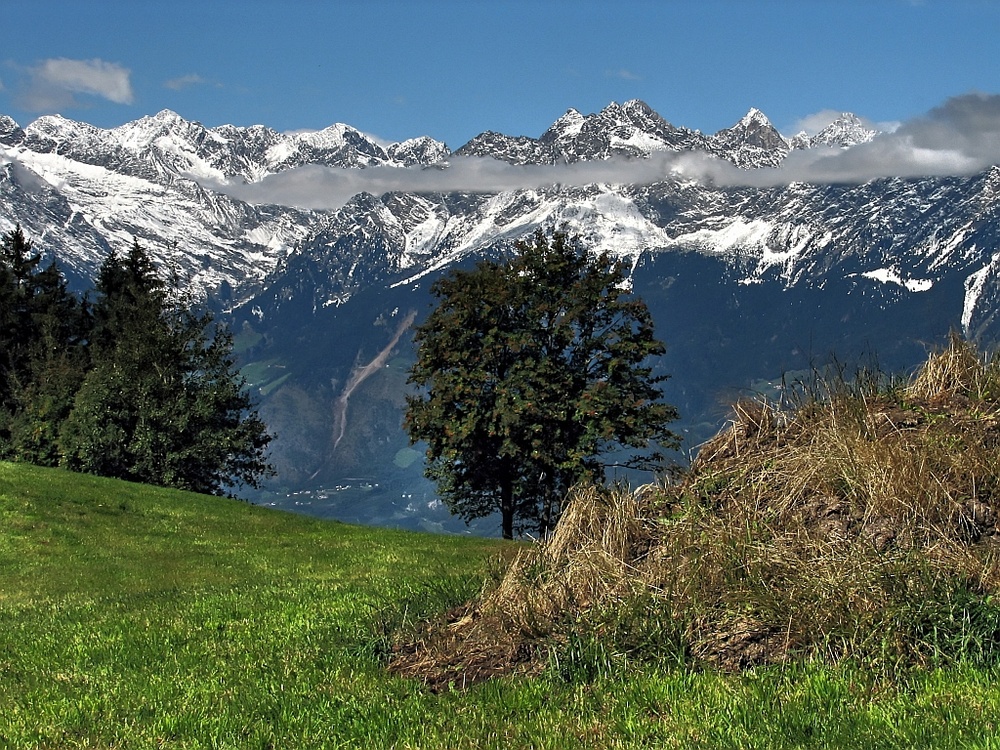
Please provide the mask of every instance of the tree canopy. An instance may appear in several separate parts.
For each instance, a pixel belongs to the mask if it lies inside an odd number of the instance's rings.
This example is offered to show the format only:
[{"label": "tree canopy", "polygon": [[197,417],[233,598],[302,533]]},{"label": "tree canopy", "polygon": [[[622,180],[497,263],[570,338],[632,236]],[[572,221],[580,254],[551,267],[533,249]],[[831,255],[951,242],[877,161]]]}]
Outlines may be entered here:
[{"label": "tree canopy", "polygon": [[553,527],[569,487],[583,481],[603,481],[607,455],[628,448],[627,466],[652,469],[662,464],[662,449],[676,447],[678,439],[666,426],[677,417],[675,408],[663,402],[658,385],[666,376],[654,376],[650,360],[664,352],[664,345],[654,337],[652,319],[644,302],[626,293],[624,269],[606,254],[592,256],[566,233],[537,234],[516,244],[516,256],[508,263],[482,261],[472,270],[454,270],[431,287],[438,304],[415,334],[419,357],[410,372],[410,381],[422,390],[409,398],[405,425],[412,442],[426,441],[427,476],[436,481],[443,500],[452,511],[469,520],[500,512],[504,537],[530,529],[543,536]]},{"label": "tree canopy", "polygon": [[130,480],[221,495],[237,485],[258,486],[260,478],[270,470],[264,453],[271,439],[252,402],[231,356],[232,338],[225,328],[215,325],[209,312],[200,312],[158,275],[154,262],[137,241],[123,258],[113,251],[101,266],[96,285],[96,300],[85,305],[70,294],[55,264],[36,272],[37,260],[19,227],[0,241],[0,308],[5,334],[0,342],[0,408],[0,456]]}]

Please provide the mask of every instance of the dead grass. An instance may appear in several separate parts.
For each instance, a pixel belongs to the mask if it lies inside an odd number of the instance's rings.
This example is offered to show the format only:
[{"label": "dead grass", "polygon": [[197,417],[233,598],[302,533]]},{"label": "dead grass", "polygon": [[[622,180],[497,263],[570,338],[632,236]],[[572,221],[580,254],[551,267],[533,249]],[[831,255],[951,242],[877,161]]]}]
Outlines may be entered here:
[{"label": "dead grass", "polygon": [[804,399],[790,411],[762,401],[735,404],[731,424],[703,447],[685,477],[674,485],[637,490],[582,488],[573,493],[552,538],[520,554],[498,586],[398,649],[392,668],[436,685],[474,681],[499,673],[539,671],[561,646],[584,635],[600,643],[602,655],[627,654],[644,628],[671,640],[678,660],[733,670],[794,659],[855,660],[893,667],[972,658],[991,661],[1000,651],[1000,606],[992,600],[1000,588],[1000,408],[997,368],[955,336],[945,350],[932,355],[908,385],[886,392],[844,383],[825,383],[823,398]]}]

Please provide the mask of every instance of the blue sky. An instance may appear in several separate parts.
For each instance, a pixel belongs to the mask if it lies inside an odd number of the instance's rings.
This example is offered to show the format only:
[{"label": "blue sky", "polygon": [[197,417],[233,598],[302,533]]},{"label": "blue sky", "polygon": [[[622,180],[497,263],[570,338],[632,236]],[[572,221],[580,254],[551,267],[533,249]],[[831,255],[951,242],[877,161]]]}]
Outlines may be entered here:
[{"label": "blue sky", "polygon": [[166,108],[209,126],[264,124],[279,130],[318,129],[340,121],[390,141],[428,134],[455,149],[485,129],[536,137],[569,108],[594,113],[613,101],[641,98],[672,123],[711,132],[735,123],[751,107],[758,107],[788,136],[821,111],[851,111],[880,124],[918,117],[955,95],[1000,92],[1000,2],[989,0],[687,0],[594,2],[590,0],[509,1],[389,0],[326,2],[302,0],[129,0],[0,0],[4,37],[0,52],[0,111],[24,125],[40,115],[55,113],[108,128]]}]

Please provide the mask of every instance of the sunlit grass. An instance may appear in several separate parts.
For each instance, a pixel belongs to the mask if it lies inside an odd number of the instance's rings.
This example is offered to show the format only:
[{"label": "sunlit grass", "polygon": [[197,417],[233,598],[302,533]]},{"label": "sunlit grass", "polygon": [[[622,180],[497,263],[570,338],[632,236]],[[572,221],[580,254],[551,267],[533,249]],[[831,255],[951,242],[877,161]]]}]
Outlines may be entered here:
[{"label": "sunlit grass", "polygon": [[549,673],[534,679],[505,678],[438,694],[384,671],[388,625],[463,601],[476,591],[504,545],[499,541],[402,533],[324,522],[229,501],[17,465],[0,466],[0,748],[566,748],[993,747],[1000,702],[996,671],[961,668],[889,677],[850,667],[790,666],[731,676],[621,661],[592,680]]}]

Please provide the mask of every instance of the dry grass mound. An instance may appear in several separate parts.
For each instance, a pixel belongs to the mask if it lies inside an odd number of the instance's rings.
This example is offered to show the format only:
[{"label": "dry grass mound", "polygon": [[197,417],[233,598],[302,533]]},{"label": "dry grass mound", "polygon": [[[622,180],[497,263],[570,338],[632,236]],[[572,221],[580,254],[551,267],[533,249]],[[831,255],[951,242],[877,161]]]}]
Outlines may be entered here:
[{"label": "dry grass mound", "polygon": [[793,410],[762,402],[737,403],[731,424],[703,447],[686,476],[674,485],[637,491],[581,489],[572,496],[552,538],[521,554],[500,583],[446,622],[436,624],[398,649],[392,668],[436,685],[474,681],[495,674],[571,664],[588,667],[645,655],[732,670],[802,658],[851,659],[892,667],[968,660],[993,663],[1000,654],[1000,418],[1000,371],[965,342],[954,337],[945,350],[932,355],[908,385],[885,391],[842,382],[828,387],[823,399],[805,399]]},{"label": "dry grass mound", "polygon": [[397,645],[390,660],[391,671],[421,680],[432,689],[466,686],[495,675],[539,673],[548,664],[553,646],[566,643],[577,619],[622,607],[648,591],[640,565],[655,543],[656,525],[648,514],[653,489],[634,493],[621,490],[611,491],[590,487],[575,491],[550,539],[524,550],[515,558],[498,584],[485,591],[477,600],[448,613],[442,620],[429,623]]}]

